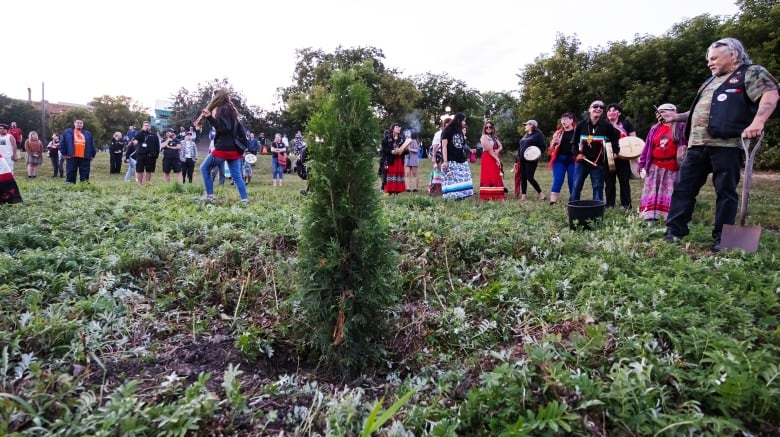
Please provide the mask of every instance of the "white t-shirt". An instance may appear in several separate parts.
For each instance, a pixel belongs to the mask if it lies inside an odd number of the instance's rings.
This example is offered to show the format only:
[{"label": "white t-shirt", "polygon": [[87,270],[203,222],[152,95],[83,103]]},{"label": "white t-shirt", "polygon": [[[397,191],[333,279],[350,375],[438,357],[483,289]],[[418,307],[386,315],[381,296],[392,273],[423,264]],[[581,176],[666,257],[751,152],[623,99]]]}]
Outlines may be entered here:
[{"label": "white t-shirt", "polygon": [[436,152],[440,149],[441,141],[442,129],[439,129],[435,134],[432,141],[431,148],[430,158],[435,159]]},{"label": "white t-shirt", "polygon": [[14,149],[12,141],[14,141],[10,133],[0,137],[0,154],[8,164],[11,170],[13,174],[14,163],[13,158],[14,153]]}]

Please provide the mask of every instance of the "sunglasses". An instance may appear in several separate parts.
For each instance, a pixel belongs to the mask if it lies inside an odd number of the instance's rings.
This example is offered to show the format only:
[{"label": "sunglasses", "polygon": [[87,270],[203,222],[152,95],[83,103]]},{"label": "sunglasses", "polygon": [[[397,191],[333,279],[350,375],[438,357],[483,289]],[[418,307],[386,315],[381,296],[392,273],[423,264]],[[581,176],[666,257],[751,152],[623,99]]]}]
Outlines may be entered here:
[{"label": "sunglasses", "polygon": [[591,108],[596,109],[604,109],[605,106],[604,105],[596,104],[594,105],[592,105]]},{"label": "sunglasses", "polygon": [[487,129],[492,129],[495,127],[492,125],[488,125],[484,127]]}]

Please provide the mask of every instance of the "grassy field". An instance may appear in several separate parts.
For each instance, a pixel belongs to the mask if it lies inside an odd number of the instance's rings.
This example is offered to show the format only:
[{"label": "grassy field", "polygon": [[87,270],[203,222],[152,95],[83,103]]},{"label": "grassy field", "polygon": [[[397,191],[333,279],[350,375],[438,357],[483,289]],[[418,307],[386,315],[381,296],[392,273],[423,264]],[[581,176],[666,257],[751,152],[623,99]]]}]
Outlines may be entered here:
[{"label": "grassy field", "polygon": [[[749,221],[765,228],[758,253],[727,252],[714,254],[708,250],[715,197],[709,184],[700,195],[689,236],[680,245],[662,242],[663,227],[648,226],[635,214],[610,209],[593,231],[570,231],[564,202],[554,206],[534,200],[447,202],[425,196],[429,163],[420,168],[422,193],[383,197],[384,212],[400,261],[398,272],[404,297],[386,312],[390,324],[382,343],[387,365],[348,381],[323,372],[294,333],[305,325],[297,301],[297,256],[305,181],[286,174],[284,187],[271,187],[270,158],[261,156],[249,187],[250,206],[241,206],[234,186],[218,186],[216,204],[195,203],[203,184],[165,184],[158,169],[149,187],[123,182],[123,175],[109,175],[107,154],[97,157],[90,184],[65,185],[45,164],[38,179],[27,179],[20,165],[15,168],[25,203],[0,208],[0,435],[366,435],[375,428],[382,435],[775,435],[780,432],[780,305],[778,177],[760,173],[754,180]],[[550,171],[542,164],[537,178],[549,196]],[[641,180],[631,181],[636,206]],[[472,165],[476,182],[479,165]]]}]

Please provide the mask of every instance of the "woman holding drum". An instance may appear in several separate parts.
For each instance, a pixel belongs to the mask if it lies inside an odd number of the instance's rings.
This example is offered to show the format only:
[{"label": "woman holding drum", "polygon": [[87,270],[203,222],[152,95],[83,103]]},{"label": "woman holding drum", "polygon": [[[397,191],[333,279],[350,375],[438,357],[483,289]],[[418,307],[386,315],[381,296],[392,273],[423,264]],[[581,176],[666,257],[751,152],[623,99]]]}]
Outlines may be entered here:
[{"label": "woman holding drum", "polygon": [[525,133],[524,137],[520,140],[518,152],[518,157],[520,161],[521,181],[521,200],[527,200],[526,192],[528,183],[530,183],[538,194],[538,200],[542,201],[546,199],[539,184],[535,179],[535,173],[542,150],[545,150],[545,142],[544,135],[538,130],[538,124],[536,120],[528,120],[524,125]]},{"label": "woman holding drum", "polygon": [[[620,203],[623,208],[627,210],[631,210],[631,194],[630,190],[631,166],[629,159],[624,158],[622,155],[614,158],[614,171],[610,170],[605,176],[605,199],[607,207],[614,207],[616,202],[616,183],[619,182],[620,186]],[[634,125],[623,116],[623,109],[618,103],[612,103],[607,106],[607,119],[614,127],[620,131],[620,138],[631,136],[636,136]]]},{"label": "woman holding drum", "polygon": [[660,218],[666,218],[669,211],[674,182],[679,170],[679,166],[686,150],[685,122],[665,122],[663,114],[673,114],[677,112],[675,105],[667,102],[659,107],[657,111],[659,122],[651,127],[646,139],[644,148],[639,158],[638,166],[641,176],[644,180],[640,203],[640,216],[651,223],[656,221]]}]

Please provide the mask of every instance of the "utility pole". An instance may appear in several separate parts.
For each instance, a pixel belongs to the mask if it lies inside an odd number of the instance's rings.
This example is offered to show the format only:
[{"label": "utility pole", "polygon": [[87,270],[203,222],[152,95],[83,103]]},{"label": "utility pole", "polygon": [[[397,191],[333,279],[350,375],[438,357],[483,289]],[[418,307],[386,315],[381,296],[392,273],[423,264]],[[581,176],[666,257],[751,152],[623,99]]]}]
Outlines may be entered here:
[{"label": "utility pole", "polygon": [[41,91],[42,91],[41,98],[41,129],[42,135],[41,133],[40,140],[45,143],[47,138],[46,127],[46,109],[45,105],[44,86],[44,82],[42,82],[42,86]]}]

